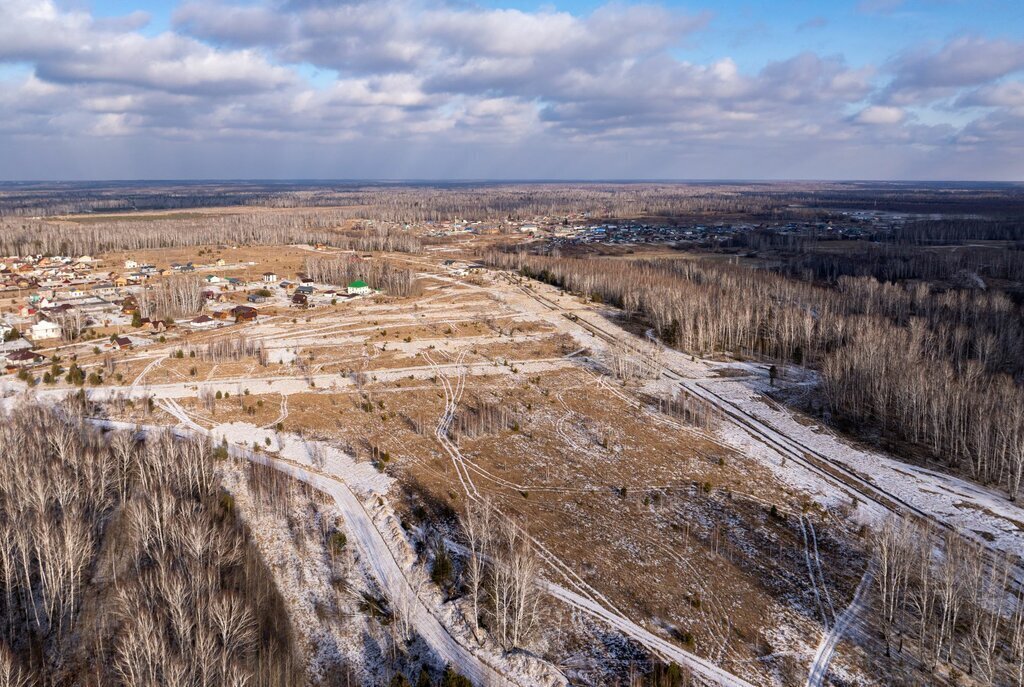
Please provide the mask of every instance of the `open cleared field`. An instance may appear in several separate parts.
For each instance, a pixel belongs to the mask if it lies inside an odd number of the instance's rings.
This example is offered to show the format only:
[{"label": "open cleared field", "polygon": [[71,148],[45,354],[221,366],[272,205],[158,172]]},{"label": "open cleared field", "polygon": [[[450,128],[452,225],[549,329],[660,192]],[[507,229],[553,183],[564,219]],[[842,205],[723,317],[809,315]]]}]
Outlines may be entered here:
[{"label": "open cleared field", "polygon": [[[421,288],[409,298],[378,296],[303,310],[267,307],[257,321],[209,331],[169,331],[165,341],[112,356],[82,352],[77,362],[87,370],[108,366],[107,382],[87,388],[87,396],[109,421],[176,426],[288,464],[350,488],[384,536],[372,540],[412,571],[429,537],[445,537],[456,549],[461,537],[456,517],[472,502],[487,502],[523,526],[536,541],[553,597],[581,602],[544,604],[553,622],[535,638],[535,652],[572,682],[612,684],[652,657],[685,662],[699,676],[703,659],[752,684],[800,684],[818,670],[848,684],[871,684],[879,670],[891,670],[878,635],[862,625],[859,589],[870,580],[865,525],[876,524],[889,508],[889,485],[874,481],[878,466],[844,443],[817,440],[815,422],[791,415],[764,395],[766,370],[756,365],[696,359],[664,349],[620,328],[615,311],[501,271],[460,278],[429,254],[376,256],[417,270]],[[311,249],[285,246],[279,250],[212,248],[203,259],[222,257],[228,264],[256,263],[228,273],[251,277],[269,268],[287,276],[300,270]],[[1015,521],[1017,509],[977,495],[977,509],[959,509],[979,534]],[[927,517],[950,517],[927,493],[950,485],[923,473],[920,484],[898,493]],[[709,419],[696,423],[662,411],[660,403],[683,392],[707,398]],[[855,488],[800,457],[800,451],[822,452],[822,461],[846,461],[874,486]],[[261,353],[219,358],[214,344],[242,339],[259,343]],[[190,259],[190,250],[133,252],[134,259],[168,262]],[[62,381],[32,391],[41,399],[61,399],[77,388]],[[769,436],[784,421],[803,429],[786,429],[805,448],[791,449]],[[292,451],[296,445],[329,447],[341,462],[318,464],[315,450]],[[994,547],[1020,547],[1019,535],[991,536]],[[439,613],[454,614],[463,602],[435,598]],[[644,373],[622,376],[624,358]],[[798,390],[803,379],[795,369],[789,382]],[[446,630],[459,637],[458,622]],[[117,262],[128,254],[102,256]]]}]

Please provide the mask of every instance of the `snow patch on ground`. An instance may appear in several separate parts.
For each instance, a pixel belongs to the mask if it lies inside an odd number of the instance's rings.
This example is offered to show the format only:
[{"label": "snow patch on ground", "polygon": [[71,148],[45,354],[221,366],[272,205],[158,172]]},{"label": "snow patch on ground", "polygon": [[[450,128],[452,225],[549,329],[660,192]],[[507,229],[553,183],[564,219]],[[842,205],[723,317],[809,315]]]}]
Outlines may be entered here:
[{"label": "snow patch on ground", "polygon": [[267,348],[267,358],[269,363],[290,364],[296,360],[298,356],[295,348],[291,347],[286,347],[282,348]]},{"label": "snow patch on ground", "polygon": [[[793,441],[846,466],[870,482],[960,531],[985,542],[988,547],[1024,556],[1024,509],[1010,502],[997,492],[952,476],[902,462],[876,452],[851,446],[826,428],[801,424],[791,412],[766,403],[760,395],[770,390],[761,380],[708,380],[701,383]],[[838,498],[834,488],[819,489],[801,473],[809,472],[789,461],[781,467],[779,455],[753,439],[731,423],[723,432],[723,438],[747,451],[763,452],[767,464],[787,475],[786,481],[815,493],[825,504]],[[874,511],[859,505],[857,512],[870,518],[877,515]]]},{"label": "snow patch on ground", "polygon": [[[358,610],[357,598],[361,592],[369,592],[373,585],[349,552],[344,552],[332,561],[323,543],[321,527],[333,527],[343,522],[333,505],[319,503],[312,509],[310,501],[294,486],[291,508],[282,514],[260,504],[249,489],[245,465],[230,460],[222,467],[222,479],[225,487],[232,495],[242,517],[248,525],[287,605],[294,633],[306,657],[312,684],[319,684],[345,664],[371,681],[380,677],[381,666],[372,664],[374,657],[366,651],[366,636],[374,634],[376,630]],[[339,594],[335,585],[350,591]]]}]

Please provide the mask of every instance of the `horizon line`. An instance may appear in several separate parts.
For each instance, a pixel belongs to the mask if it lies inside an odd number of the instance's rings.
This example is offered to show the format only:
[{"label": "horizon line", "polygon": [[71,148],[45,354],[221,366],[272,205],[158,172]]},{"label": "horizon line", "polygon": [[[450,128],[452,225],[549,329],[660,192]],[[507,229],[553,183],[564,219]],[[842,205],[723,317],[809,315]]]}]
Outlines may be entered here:
[{"label": "horizon line", "polygon": [[141,179],[0,179],[0,185],[87,184],[166,184],[175,183],[198,184],[226,183],[299,184],[518,184],[757,184],[829,183],[834,184],[960,184],[983,185],[1024,185],[1024,179],[1012,180],[984,179],[873,179],[781,178],[777,179],[759,178],[535,178],[360,178],[300,178],[243,178],[168,178]]}]

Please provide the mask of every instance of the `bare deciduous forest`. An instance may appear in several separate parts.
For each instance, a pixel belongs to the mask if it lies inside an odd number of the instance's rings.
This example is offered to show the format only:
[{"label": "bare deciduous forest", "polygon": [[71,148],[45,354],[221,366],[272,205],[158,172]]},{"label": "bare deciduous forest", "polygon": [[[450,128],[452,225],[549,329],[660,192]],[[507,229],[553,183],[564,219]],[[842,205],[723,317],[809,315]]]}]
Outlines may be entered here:
[{"label": "bare deciduous forest", "polygon": [[376,226],[346,231],[338,229],[348,217],[332,211],[309,212],[305,211],[290,215],[256,213],[200,216],[195,218],[109,220],[81,225],[76,223],[0,218],[0,255],[85,255],[112,251],[223,244],[238,245],[278,245],[294,243],[322,243],[340,248],[361,251],[381,250],[410,252],[417,250],[420,245],[419,239],[396,228]]},{"label": "bare deciduous forest", "polygon": [[982,548],[950,533],[941,544],[943,556],[935,557],[936,534],[910,522],[888,522],[875,535],[873,541],[876,567],[875,586],[879,601],[877,615],[888,655],[897,654],[904,661],[916,662],[919,668],[931,672],[942,662],[959,666],[981,684],[1020,684],[1024,679],[1024,592],[1019,585],[1015,594],[1007,592],[1014,564],[1006,558],[990,560]]},{"label": "bare deciduous forest", "polygon": [[0,671],[8,685],[296,685],[303,680],[283,602],[246,529],[235,516],[231,497],[221,490],[214,472],[214,452],[203,442],[174,439],[168,432],[141,440],[127,432],[103,433],[76,415],[70,406],[62,411],[25,404],[0,422],[0,462],[5,476],[0,493],[0,573],[3,577],[3,622]]},{"label": "bare deciduous forest", "polygon": [[306,258],[305,269],[307,276],[320,283],[337,284],[345,285],[357,280],[365,281],[371,288],[383,290],[392,295],[403,297],[413,295],[417,289],[416,277],[413,271],[396,267],[393,263],[385,260],[362,260],[355,256],[349,259],[327,258]]},{"label": "bare deciduous forest", "polygon": [[871,277],[841,277],[834,286],[811,284],[764,271],[703,260],[606,261],[494,252],[487,256],[489,262],[623,308],[626,313],[642,316],[670,346],[703,355],[725,352],[810,365],[820,370],[829,410],[840,423],[874,426],[891,438],[926,450],[930,455],[984,483],[999,483],[1016,499],[1024,467],[1024,393],[1018,380],[1024,371],[1024,332],[1019,308],[1002,292],[931,291],[927,285],[882,283]]}]

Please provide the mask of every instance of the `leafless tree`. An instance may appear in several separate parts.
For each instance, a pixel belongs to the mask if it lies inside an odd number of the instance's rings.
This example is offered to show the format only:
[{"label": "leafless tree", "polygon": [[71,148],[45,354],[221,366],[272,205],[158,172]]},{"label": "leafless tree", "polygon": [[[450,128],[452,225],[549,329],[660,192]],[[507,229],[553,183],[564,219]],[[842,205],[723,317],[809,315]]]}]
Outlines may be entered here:
[{"label": "leafless tree", "polygon": [[[0,468],[8,477],[0,486],[0,569],[3,611],[0,632],[0,680],[20,686],[31,682],[19,666],[31,664],[49,683],[63,684],[72,665],[95,679],[84,684],[169,685],[290,685],[302,680],[289,656],[295,652],[281,600],[244,526],[224,507],[210,447],[202,441],[177,439],[168,433],[151,434],[141,441],[130,432],[101,433],[71,409],[24,405],[0,421]],[[103,621],[78,624],[80,616]]]},{"label": "leafless tree", "polygon": [[495,638],[506,649],[525,647],[532,637],[539,622],[539,610],[540,594],[538,587],[540,564],[532,541],[521,526],[508,520],[501,520],[491,538],[489,552],[489,571],[487,591],[491,624]]},{"label": "leafless tree", "polygon": [[485,568],[487,552],[490,548],[490,540],[495,519],[493,504],[487,499],[480,501],[471,501],[467,506],[466,512],[462,520],[462,532],[469,553],[465,573],[471,606],[472,627],[479,641],[479,626],[485,579]]}]

